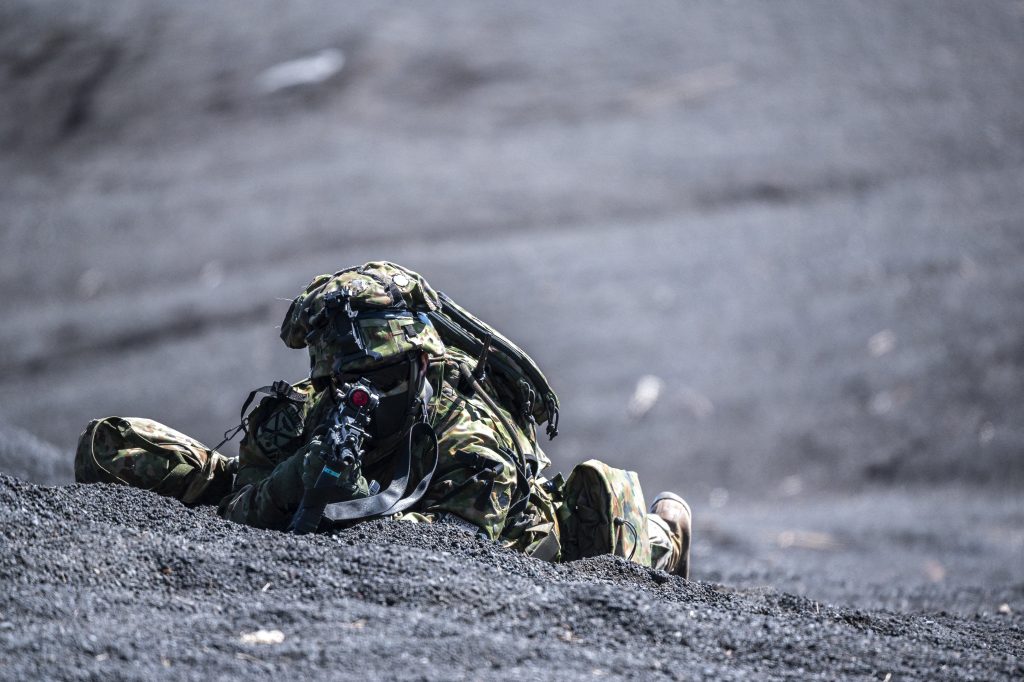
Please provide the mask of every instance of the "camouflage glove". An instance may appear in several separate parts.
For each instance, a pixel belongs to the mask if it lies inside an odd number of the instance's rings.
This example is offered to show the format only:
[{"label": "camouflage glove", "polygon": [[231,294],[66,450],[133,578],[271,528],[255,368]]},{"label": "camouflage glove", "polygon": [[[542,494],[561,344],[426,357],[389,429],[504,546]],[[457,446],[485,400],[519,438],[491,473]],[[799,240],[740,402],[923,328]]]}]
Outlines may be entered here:
[{"label": "camouflage glove", "polygon": [[[326,457],[329,453],[329,446],[323,443],[319,437],[315,437],[306,446],[303,460],[302,481],[305,488],[310,489],[314,487],[324,467]],[[370,495],[369,486],[361,471],[360,462],[346,467],[341,472],[337,483],[338,501],[362,498]]]}]

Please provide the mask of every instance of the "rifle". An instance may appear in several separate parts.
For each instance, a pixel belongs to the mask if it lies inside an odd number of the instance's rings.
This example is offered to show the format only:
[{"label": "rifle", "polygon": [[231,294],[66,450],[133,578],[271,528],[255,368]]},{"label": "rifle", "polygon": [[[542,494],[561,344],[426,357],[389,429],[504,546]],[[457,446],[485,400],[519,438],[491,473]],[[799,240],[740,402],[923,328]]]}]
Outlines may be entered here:
[{"label": "rifle", "polygon": [[333,502],[331,491],[340,485],[342,472],[347,468],[359,463],[363,457],[365,442],[371,438],[367,432],[371,417],[379,402],[379,395],[364,379],[352,384],[347,384],[335,392],[338,405],[329,415],[326,439],[328,447],[323,468],[312,488],[305,491],[299,507],[292,519],[288,532],[303,534],[315,531],[318,527],[328,503]]}]

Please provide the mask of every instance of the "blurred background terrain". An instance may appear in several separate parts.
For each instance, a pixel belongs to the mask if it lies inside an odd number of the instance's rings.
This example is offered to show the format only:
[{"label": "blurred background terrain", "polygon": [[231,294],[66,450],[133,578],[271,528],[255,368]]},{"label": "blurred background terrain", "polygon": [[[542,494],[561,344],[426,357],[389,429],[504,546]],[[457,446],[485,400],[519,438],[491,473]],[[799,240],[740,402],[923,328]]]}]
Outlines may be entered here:
[{"label": "blurred background terrain", "polygon": [[542,3],[365,3],[17,0],[0,7],[0,470],[43,484],[69,483],[75,439],[89,419],[112,414],[150,416],[214,445],[237,420],[242,398],[254,387],[306,373],[306,353],[285,349],[276,332],[289,301],[315,275],[377,258],[403,263],[504,332],[537,358],[563,401],[562,434],[546,448],[560,471],[592,456],[639,472],[648,494],[672,488],[692,500],[696,517],[695,576],[748,589],[773,586],[817,598],[896,609],[1021,610],[1024,595],[1024,2],[1006,2]]}]

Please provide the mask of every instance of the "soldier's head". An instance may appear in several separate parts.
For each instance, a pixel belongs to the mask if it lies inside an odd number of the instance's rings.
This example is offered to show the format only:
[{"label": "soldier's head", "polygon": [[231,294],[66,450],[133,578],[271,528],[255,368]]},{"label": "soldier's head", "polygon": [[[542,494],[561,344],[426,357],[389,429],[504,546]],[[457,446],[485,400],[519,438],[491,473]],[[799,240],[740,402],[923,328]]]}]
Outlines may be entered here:
[{"label": "soldier's head", "polygon": [[374,422],[378,435],[385,435],[401,428],[415,402],[424,396],[426,369],[430,359],[443,357],[445,348],[426,313],[438,307],[437,294],[418,274],[389,262],[372,262],[364,265],[317,277],[292,303],[281,327],[281,337],[290,348],[308,348],[311,362],[310,376],[314,383],[323,386],[331,383],[338,385],[364,378],[383,394]]}]

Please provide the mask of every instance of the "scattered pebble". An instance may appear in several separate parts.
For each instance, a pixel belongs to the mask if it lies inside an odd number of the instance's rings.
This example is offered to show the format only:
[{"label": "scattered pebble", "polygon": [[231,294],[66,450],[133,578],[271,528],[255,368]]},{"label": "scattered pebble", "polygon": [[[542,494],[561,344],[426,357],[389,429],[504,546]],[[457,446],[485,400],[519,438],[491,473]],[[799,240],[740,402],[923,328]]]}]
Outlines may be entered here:
[{"label": "scattered pebble", "polygon": [[659,377],[652,375],[643,375],[639,379],[627,408],[628,415],[634,419],[639,419],[646,415],[655,405],[661,394],[664,383]]},{"label": "scattered pebble", "polygon": [[268,94],[302,85],[312,85],[322,83],[342,70],[345,60],[343,53],[339,49],[329,48],[313,55],[281,63],[269,68],[260,75],[257,82],[258,88],[263,94]]},{"label": "scattered pebble", "polygon": [[924,565],[924,572],[930,582],[937,583],[942,582],[946,576],[946,569],[941,563],[935,560],[927,560]]},{"label": "scattered pebble", "polygon": [[868,348],[869,352],[872,357],[880,357],[889,353],[896,348],[897,338],[894,332],[888,329],[884,329],[871,336],[868,342]]},{"label": "scattered pebble", "polygon": [[725,506],[729,499],[729,491],[723,488],[715,488],[710,491],[708,505],[714,509],[719,509]]},{"label": "scattered pebble", "polygon": [[252,632],[242,633],[240,639],[242,643],[251,644],[279,644],[283,642],[285,638],[284,632],[277,630],[266,630],[262,629]]}]

